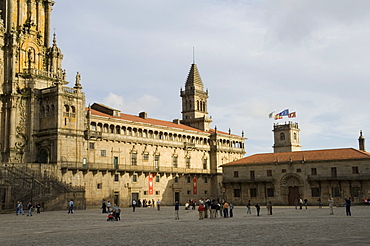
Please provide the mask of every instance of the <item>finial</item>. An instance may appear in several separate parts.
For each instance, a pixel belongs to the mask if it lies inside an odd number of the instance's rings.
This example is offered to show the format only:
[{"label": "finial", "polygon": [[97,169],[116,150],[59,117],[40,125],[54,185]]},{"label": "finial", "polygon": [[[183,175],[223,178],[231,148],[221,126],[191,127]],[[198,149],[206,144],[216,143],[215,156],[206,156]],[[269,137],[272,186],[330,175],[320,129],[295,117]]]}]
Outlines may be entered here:
[{"label": "finial", "polygon": [[74,88],[77,89],[82,89],[81,82],[80,84],[81,76],[79,72],[77,72],[76,77],[75,85]]},{"label": "finial", "polygon": [[217,126],[215,126],[215,130],[217,133]]},{"label": "finial", "polygon": [[56,46],[56,34],[55,29],[54,27],[53,41],[53,46]]},{"label": "finial", "polygon": [[360,136],[362,136],[362,130],[360,130]]},{"label": "finial", "polygon": [[228,133],[229,131],[229,135],[231,135],[231,130],[230,127]]},{"label": "finial", "polygon": [[244,136],[244,132],[243,130],[241,134],[242,136],[243,138]]},{"label": "finial", "polygon": [[193,64],[195,64],[195,50],[193,46]]}]

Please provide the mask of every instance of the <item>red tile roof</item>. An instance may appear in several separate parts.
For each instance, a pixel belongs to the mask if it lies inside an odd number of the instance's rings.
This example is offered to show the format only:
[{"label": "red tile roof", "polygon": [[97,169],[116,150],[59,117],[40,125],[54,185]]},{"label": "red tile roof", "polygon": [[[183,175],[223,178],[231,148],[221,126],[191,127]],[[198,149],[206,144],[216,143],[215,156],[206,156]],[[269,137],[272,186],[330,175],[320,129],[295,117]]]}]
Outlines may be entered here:
[{"label": "red tile roof", "polygon": [[[207,133],[214,133],[215,131],[214,129],[210,129],[209,132],[206,132],[183,124],[178,124],[168,121],[160,120],[149,118],[144,119],[138,116],[121,113],[119,117],[106,114],[96,110],[92,109],[90,109],[91,114],[97,116],[120,119],[134,122],[138,122],[143,123],[155,125],[168,127],[180,129],[200,132]],[[218,130],[217,131],[217,132],[223,134],[227,135],[229,134]],[[240,137],[232,134],[230,135]]]},{"label": "red tile roof", "polygon": [[370,159],[370,153],[355,149],[351,148],[345,148],[341,149],[328,149],[322,150],[300,151],[277,153],[273,153],[257,154],[246,157],[223,165],[222,166],[242,165],[255,164],[264,164],[293,162],[298,162],[303,161],[308,162],[317,161],[337,161],[342,160],[365,159]]}]

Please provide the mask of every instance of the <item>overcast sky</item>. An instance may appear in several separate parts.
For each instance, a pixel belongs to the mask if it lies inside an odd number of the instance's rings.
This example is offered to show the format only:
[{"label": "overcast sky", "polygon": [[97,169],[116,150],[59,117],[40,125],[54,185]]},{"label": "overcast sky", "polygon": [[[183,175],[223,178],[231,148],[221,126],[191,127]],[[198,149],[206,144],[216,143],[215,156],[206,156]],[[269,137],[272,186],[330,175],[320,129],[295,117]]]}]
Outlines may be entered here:
[{"label": "overcast sky", "polygon": [[364,0],[186,0],[55,0],[52,16],[52,28],[56,28],[57,42],[64,55],[63,66],[67,71],[69,86],[73,86],[76,72],[81,72],[81,82],[87,99],[86,104],[102,103],[126,113],[137,115],[142,111],[147,111],[148,117],[171,121],[176,118],[181,118],[181,99],[179,95],[180,88],[184,86],[193,58],[193,47],[195,47],[195,60],[205,87],[209,89],[208,112],[213,120],[211,127],[227,132],[230,127],[233,134],[240,135],[243,130],[247,139],[245,143],[247,155],[272,152],[273,138],[273,124],[288,122],[288,118],[276,121],[267,117],[273,111],[279,112],[287,108],[297,112],[297,117],[292,120],[299,123],[302,150],[354,147],[358,148],[359,131],[363,129],[364,137],[370,139],[370,1]]}]

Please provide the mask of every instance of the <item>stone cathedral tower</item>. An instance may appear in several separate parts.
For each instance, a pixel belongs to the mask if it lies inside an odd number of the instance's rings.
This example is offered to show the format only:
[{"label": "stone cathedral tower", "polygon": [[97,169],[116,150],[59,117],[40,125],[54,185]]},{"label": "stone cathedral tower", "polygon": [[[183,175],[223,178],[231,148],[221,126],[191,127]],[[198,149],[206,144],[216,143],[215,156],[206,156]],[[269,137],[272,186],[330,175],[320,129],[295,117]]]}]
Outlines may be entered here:
[{"label": "stone cathedral tower", "polygon": [[181,123],[185,124],[204,131],[209,131],[210,125],[212,121],[208,116],[207,108],[208,90],[204,91],[204,87],[196,65],[194,62],[191,66],[186,83],[184,92],[181,88],[180,95],[182,98],[182,118]]},{"label": "stone cathedral tower", "polygon": [[[74,88],[65,87],[67,83],[65,72],[62,68],[63,55],[57,45],[55,33],[50,47],[50,16],[54,2],[50,0],[1,0],[0,5],[1,14],[0,27],[0,108],[0,141],[1,161],[11,163],[59,163],[57,156],[64,156],[60,148],[66,140],[67,136],[70,137],[83,135],[83,120],[85,99],[78,74]],[[79,141],[74,141],[75,147],[79,145]],[[58,134],[66,135],[63,139]]]}]

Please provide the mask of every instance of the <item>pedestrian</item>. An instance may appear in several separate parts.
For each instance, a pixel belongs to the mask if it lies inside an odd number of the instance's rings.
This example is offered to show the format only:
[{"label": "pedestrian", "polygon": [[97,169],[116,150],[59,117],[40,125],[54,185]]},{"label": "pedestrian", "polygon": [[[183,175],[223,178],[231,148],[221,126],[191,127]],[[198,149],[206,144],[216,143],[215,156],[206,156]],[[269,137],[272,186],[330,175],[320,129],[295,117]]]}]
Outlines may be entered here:
[{"label": "pedestrian", "polygon": [[251,201],[249,200],[246,206],[247,208],[247,214],[251,214]]},{"label": "pedestrian", "polygon": [[223,200],[219,203],[219,207],[218,210],[219,208],[220,217],[224,216],[223,215],[224,207],[224,201]]},{"label": "pedestrian", "polygon": [[36,208],[36,213],[39,214],[40,214],[40,210],[41,206],[39,202],[37,202],[35,206]]},{"label": "pedestrian", "polygon": [[257,215],[258,216],[260,216],[260,206],[258,202],[255,206],[256,207]]},{"label": "pedestrian", "polygon": [[73,208],[74,210],[74,203],[73,199],[71,199],[68,204],[68,215],[69,213],[73,214],[74,212]]},{"label": "pedestrian", "polygon": [[319,202],[319,208],[322,208],[322,201],[320,197],[317,201]]},{"label": "pedestrian", "polygon": [[209,218],[212,219],[218,218],[217,217],[217,210],[219,206],[217,202],[215,201],[217,200],[212,200],[212,202],[210,206],[210,214]]},{"label": "pedestrian", "polygon": [[298,201],[296,198],[294,201],[295,208],[297,211]]},{"label": "pedestrian", "polygon": [[199,220],[203,220],[204,216],[203,215],[205,209],[203,204],[199,204],[198,208],[199,216]]},{"label": "pedestrian", "polygon": [[304,199],[304,203],[306,210],[308,206],[308,200],[306,199]]},{"label": "pedestrian", "polygon": [[134,211],[135,213],[136,206],[137,204],[135,198],[132,202],[133,213]]},{"label": "pedestrian", "polygon": [[228,218],[230,216],[228,215],[229,209],[229,204],[225,201],[224,205],[223,206],[223,211],[224,209],[223,215],[224,213],[224,218]]},{"label": "pedestrian", "polygon": [[175,203],[175,220],[179,220],[179,203],[177,200]]},{"label": "pedestrian", "polygon": [[119,204],[116,204],[114,209],[115,213],[115,220],[118,221],[120,220],[120,216],[121,210],[118,205]]},{"label": "pedestrian", "polygon": [[230,213],[230,217],[233,217],[233,208],[234,208],[231,202],[230,201],[229,207]]},{"label": "pedestrian", "polygon": [[351,198],[349,197],[348,199],[344,198],[345,202],[346,210],[346,214],[347,216],[351,216],[351,210],[350,212],[351,204]]},{"label": "pedestrian", "polygon": [[158,199],[157,204],[157,209],[159,212],[161,203],[160,199]]},{"label": "pedestrian", "polygon": [[101,210],[102,208],[102,213],[107,213],[106,207],[106,203],[104,198],[102,201],[102,205]]},{"label": "pedestrian", "polygon": [[22,202],[18,201],[17,203],[16,210],[16,215],[20,214],[20,212],[23,216],[24,215],[23,206]]},{"label": "pedestrian", "polygon": [[327,200],[329,201],[330,215],[334,215],[333,210],[334,201],[332,197],[331,199]]},{"label": "pedestrian", "polygon": [[28,212],[27,216],[32,216],[32,212],[33,206],[31,202],[29,202],[27,206]]},{"label": "pedestrian", "polygon": [[304,201],[300,198],[299,197],[299,202],[300,210],[302,210],[303,202]]},{"label": "pedestrian", "polygon": [[107,213],[110,213],[111,204],[109,200],[106,205],[107,209]]},{"label": "pedestrian", "polygon": [[271,200],[268,204],[268,214],[271,215],[272,215],[272,204]]}]

